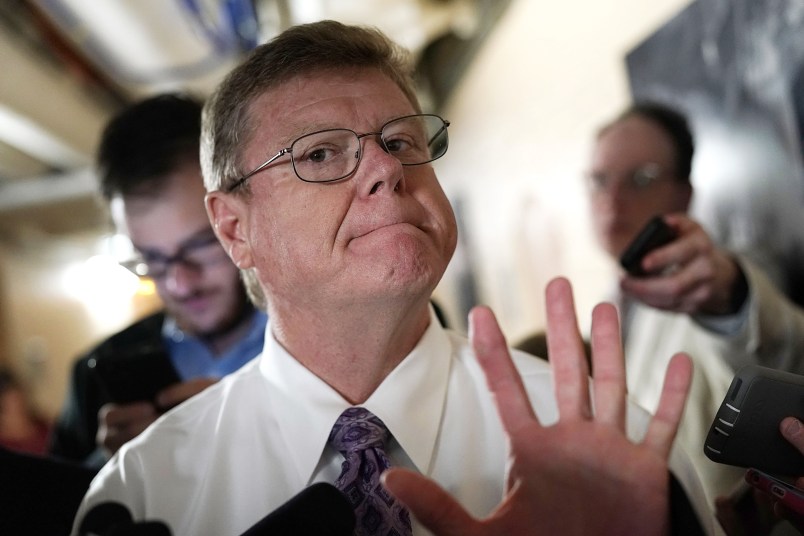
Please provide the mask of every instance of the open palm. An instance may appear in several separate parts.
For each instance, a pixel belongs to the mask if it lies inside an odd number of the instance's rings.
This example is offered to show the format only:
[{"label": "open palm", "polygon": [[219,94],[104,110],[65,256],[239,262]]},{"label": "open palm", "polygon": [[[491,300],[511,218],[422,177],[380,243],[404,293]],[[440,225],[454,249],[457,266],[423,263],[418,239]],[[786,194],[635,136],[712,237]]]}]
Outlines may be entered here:
[{"label": "open palm", "polygon": [[681,353],[675,356],[668,367],[661,402],[641,443],[633,443],[625,434],[626,393],[624,363],[616,310],[609,304],[599,304],[594,311],[591,337],[595,378],[590,395],[587,364],[574,310],[571,288],[567,280],[558,278],[547,286],[548,344],[560,417],[555,425],[544,427],[537,419],[507,349],[506,342],[490,309],[477,306],[470,315],[472,342],[510,442],[511,466],[506,497],[485,520],[474,519],[436,483],[411,471],[393,468],[384,474],[384,485],[397,496],[426,527],[439,536],[533,535],[666,534],[669,529],[669,478],[667,460],[683,409],[693,371],[690,359]]}]

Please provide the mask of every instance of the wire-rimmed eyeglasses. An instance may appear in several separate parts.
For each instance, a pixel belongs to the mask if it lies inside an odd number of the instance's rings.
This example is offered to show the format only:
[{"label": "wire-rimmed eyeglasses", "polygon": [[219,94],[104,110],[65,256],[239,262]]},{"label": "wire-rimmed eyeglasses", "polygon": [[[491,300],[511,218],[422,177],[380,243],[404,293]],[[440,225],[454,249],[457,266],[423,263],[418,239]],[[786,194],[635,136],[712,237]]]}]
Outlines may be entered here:
[{"label": "wire-rimmed eyeglasses", "polygon": [[631,194],[640,194],[646,192],[656,183],[665,178],[671,178],[668,174],[663,173],[661,168],[657,163],[649,162],[635,169],[630,173],[626,173],[619,177],[601,172],[590,172],[588,175],[589,184],[592,192],[596,194],[606,193],[611,194],[615,188]]},{"label": "wire-rimmed eyeglasses", "polygon": [[382,148],[389,154],[394,156],[405,166],[419,165],[431,162],[443,156],[448,149],[448,130],[449,122],[434,114],[416,114],[397,118],[385,123],[379,131],[360,134],[345,128],[328,129],[307,134],[295,139],[289,147],[283,149],[224,189],[227,193],[233,191],[254,175],[265,169],[281,156],[289,154],[294,171],[298,178],[305,182],[318,183],[334,182],[350,176],[356,171],[362,157],[361,138],[368,136],[379,136]]}]

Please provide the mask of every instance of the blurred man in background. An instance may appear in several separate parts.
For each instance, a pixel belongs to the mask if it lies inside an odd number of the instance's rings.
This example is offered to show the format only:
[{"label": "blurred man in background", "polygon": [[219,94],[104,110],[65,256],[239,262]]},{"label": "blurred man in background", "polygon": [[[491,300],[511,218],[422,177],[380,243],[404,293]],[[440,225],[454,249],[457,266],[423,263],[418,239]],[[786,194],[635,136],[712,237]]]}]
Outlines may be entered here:
[{"label": "blurred man in background", "polygon": [[[108,201],[118,229],[128,235],[140,257],[136,262],[138,274],[152,278],[165,309],[144,319],[105,340],[75,363],[67,400],[55,427],[49,451],[53,455],[99,467],[124,443],[141,432],[163,412],[190,397],[252,359],[262,348],[266,316],[251,305],[236,268],[218,241],[207,218],[204,205],[205,192],[199,162],[201,104],[185,95],[165,94],[146,99],[126,109],[106,126],[98,152],[98,167],[103,197]],[[165,360],[163,368],[173,369],[175,383],[159,391],[152,399],[144,391],[141,399],[120,403],[101,374],[101,359],[120,366],[124,355],[131,357],[132,349],[143,354],[132,360]]]},{"label": "blurred man in background", "polygon": [[710,501],[733,488],[741,479],[743,472],[735,468],[713,463],[703,453],[704,440],[716,412],[733,376],[733,371],[716,350],[715,333],[700,323],[708,317],[724,319],[735,316],[746,297],[745,277],[732,255],[714,245],[704,229],[687,215],[694,192],[690,177],[694,149],[693,138],[685,117],[674,109],[655,103],[636,103],[599,130],[593,149],[588,179],[591,214],[595,235],[602,248],[616,263],[630,244],[654,216],[661,216],[676,237],[668,245],[654,250],[640,261],[641,275],[634,275],[623,272],[613,297],[621,313],[629,392],[636,401],[652,412],[656,408],[669,349],[685,351],[693,358],[695,367],[690,397],[677,439],[692,458],[702,479]]},{"label": "blurred man in background", "polygon": [[741,483],[743,470],[711,462],[704,454],[704,440],[737,367],[753,362],[801,373],[802,355],[794,355],[788,342],[796,337],[796,329],[774,312],[783,298],[766,277],[744,254],[738,256],[716,245],[702,226],[687,215],[694,192],[690,178],[695,144],[686,119],[680,112],[659,103],[635,103],[598,132],[592,155],[589,177],[590,204],[596,237],[603,248],[616,262],[652,217],[660,216],[675,236],[668,244],[654,249],[640,260],[641,275],[623,272],[614,293],[622,319],[629,392],[642,406],[654,411],[659,395],[668,349],[685,351],[693,357],[695,369],[689,401],[677,438],[692,457],[711,501]]}]

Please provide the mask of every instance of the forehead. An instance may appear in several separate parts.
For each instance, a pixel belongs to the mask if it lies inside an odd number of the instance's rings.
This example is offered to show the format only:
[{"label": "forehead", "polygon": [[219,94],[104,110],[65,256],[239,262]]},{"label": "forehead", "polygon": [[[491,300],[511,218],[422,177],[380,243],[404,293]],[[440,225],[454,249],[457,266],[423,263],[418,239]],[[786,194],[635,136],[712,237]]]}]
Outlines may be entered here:
[{"label": "forehead", "polygon": [[596,141],[593,159],[593,165],[600,167],[636,167],[651,162],[664,166],[673,166],[675,158],[675,148],[669,135],[659,126],[647,119],[637,116],[633,116],[622,120],[612,125],[602,133]]},{"label": "forehead", "polygon": [[170,251],[176,248],[187,239],[200,231],[211,227],[204,206],[205,191],[197,163],[177,170],[166,178],[166,188],[153,197],[129,197],[124,200],[119,210],[122,209],[116,220],[121,227],[126,230],[132,240],[137,246]]},{"label": "forehead", "polygon": [[271,140],[281,143],[288,143],[300,135],[325,128],[342,127],[358,130],[378,128],[383,122],[396,117],[415,113],[414,107],[393,80],[377,69],[347,69],[339,72],[320,71],[298,75],[257,97],[249,107],[250,123],[255,126],[253,140],[262,143]]}]

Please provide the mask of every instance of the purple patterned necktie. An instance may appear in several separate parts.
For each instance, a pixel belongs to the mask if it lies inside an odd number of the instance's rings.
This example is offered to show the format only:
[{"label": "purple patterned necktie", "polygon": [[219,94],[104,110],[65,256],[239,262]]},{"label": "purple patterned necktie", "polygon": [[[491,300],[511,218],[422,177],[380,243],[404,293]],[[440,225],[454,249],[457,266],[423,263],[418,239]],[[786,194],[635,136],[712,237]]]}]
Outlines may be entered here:
[{"label": "purple patterned necktie", "polygon": [[343,412],[333,427],[328,442],[345,457],[341,474],[334,484],[345,494],[355,510],[357,522],[355,532],[355,536],[410,536],[412,532],[409,512],[389,494],[380,484],[379,477],[382,472],[389,467],[390,463],[383,449],[389,432],[381,420],[363,407],[352,407]]}]

